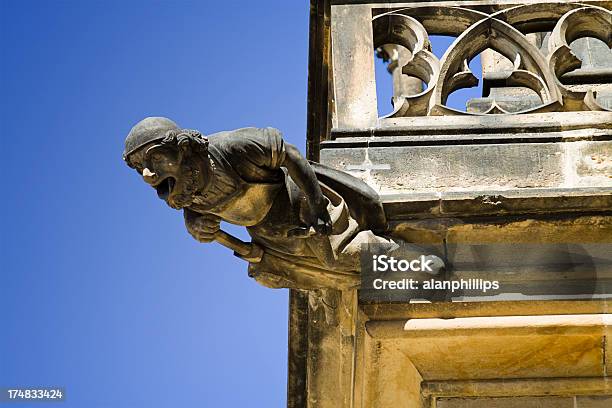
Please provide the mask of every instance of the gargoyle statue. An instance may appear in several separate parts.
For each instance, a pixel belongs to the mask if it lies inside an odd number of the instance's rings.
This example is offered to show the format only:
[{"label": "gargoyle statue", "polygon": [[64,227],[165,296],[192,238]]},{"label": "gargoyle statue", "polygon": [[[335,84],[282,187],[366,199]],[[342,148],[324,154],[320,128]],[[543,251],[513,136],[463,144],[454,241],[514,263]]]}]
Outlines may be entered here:
[{"label": "gargoyle statue", "polygon": [[[249,275],[265,286],[304,289],[346,289],[359,287],[360,253],[363,244],[396,245],[397,240],[384,236],[387,226],[385,215],[377,193],[364,182],[345,173],[306,160],[294,145],[284,142],[279,131],[272,128],[247,128],[217,133],[207,137],[194,130],[183,129],[167,118],[149,117],[134,126],[126,138],[123,158],[130,167],[134,168],[170,207],[183,210],[186,227],[189,233],[200,242],[216,241],[234,250],[235,254],[249,262]],[[246,227],[253,241],[247,244],[219,229],[221,220]]]}]

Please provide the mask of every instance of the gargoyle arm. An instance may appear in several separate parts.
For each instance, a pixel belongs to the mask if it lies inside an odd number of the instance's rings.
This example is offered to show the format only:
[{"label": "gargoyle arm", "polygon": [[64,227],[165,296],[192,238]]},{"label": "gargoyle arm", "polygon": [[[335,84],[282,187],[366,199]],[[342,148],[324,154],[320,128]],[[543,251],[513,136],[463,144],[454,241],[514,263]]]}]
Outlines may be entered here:
[{"label": "gargoyle arm", "polygon": [[317,219],[313,219],[312,224],[323,221],[327,225],[329,216],[327,212],[327,201],[324,196],[314,171],[308,162],[294,145],[285,142],[285,157],[281,166],[286,168],[291,178],[304,193],[308,200],[308,204],[314,215]]}]

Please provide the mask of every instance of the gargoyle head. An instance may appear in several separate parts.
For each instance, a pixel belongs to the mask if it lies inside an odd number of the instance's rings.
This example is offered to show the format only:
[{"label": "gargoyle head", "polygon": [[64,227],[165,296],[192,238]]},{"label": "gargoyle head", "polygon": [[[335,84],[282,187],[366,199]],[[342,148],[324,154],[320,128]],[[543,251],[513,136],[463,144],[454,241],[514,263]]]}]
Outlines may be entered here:
[{"label": "gargoyle head", "polygon": [[210,184],[212,173],[212,166],[208,154],[208,139],[196,130],[181,129],[172,121],[166,118],[158,117],[151,117],[143,120],[134,126],[126,138],[123,158],[130,167],[136,169],[146,183],[156,189],[158,196],[174,209],[179,209],[190,206],[195,196],[206,190]]}]

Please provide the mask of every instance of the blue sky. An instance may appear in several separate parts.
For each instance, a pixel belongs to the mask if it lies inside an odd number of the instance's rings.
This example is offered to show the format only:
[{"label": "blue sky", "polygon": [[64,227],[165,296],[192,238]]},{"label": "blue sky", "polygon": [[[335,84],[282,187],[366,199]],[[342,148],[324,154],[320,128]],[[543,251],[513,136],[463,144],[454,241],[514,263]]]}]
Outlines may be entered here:
[{"label": "blue sky", "polygon": [[[4,188],[2,211],[0,305],[0,386],[65,386],[68,400],[61,407],[280,407],[285,405],[288,291],[262,288],[246,276],[246,265],[218,244],[201,245],[185,232],[181,215],[167,207],[121,159],[124,137],[134,123],[147,116],[166,115],[185,127],[208,133],[247,126],[272,126],[282,130],[287,140],[305,149],[309,2],[273,0],[262,2],[150,1],[0,1],[0,65],[2,169]],[[244,232],[232,227],[231,231],[244,237]],[[385,102],[391,95],[381,91]]]}]

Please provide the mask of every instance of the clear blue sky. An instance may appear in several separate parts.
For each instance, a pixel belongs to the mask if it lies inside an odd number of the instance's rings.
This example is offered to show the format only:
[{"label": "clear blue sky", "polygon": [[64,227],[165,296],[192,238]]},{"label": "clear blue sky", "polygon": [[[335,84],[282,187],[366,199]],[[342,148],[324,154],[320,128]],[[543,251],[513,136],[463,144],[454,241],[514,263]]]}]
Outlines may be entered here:
[{"label": "clear blue sky", "polygon": [[[308,24],[309,1],[218,2],[196,1],[0,1],[0,69],[2,168],[3,183],[0,300],[0,386],[66,386],[68,399],[61,407],[284,407],[286,397],[287,291],[262,288],[246,276],[246,265],[221,246],[198,244],[185,232],[181,215],[168,208],[121,159],[124,138],[132,125],[148,115],[168,116],[183,126],[207,133],[247,126],[272,126],[281,129],[288,141],[305,148]],[[381,91],[385,102],[389,101],[389,92]]]}]

